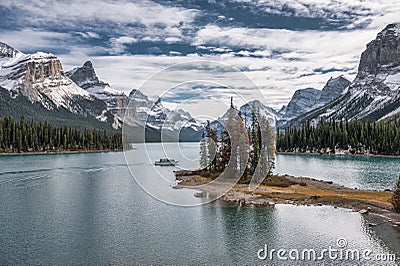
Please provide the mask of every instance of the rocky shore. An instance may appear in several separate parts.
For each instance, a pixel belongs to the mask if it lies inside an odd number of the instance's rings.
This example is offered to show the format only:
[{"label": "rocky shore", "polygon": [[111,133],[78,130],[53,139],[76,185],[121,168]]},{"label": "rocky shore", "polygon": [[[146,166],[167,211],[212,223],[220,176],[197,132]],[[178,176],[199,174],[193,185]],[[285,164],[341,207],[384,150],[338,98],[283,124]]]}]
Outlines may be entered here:
[{"label": "rocky shore", "polygon": [[[309,206],[330,206],[350,209],[365,215],[376,215],[381,217],[382,222],[390,222],[395,226],[400,228],[400,213],[394,212],[390,201],[393,193],[389,191],[361,190],[349,188],[335,184],[330,181],[323,181],[310,178],[284,175],[282,176],[274,176],[268,179],[254,191],[250,191],[248,184],[237,184],[229,191],[224,194],[218,200],[241,206],[245,205],[262,206],[268,206],[272,207],[278,204],[287,204]],[[180,188],[181,187],[199,190],[193,195],[197,197],[210,197],[210,195],[221,194],[221,188],[226,187],[216,182],[214,186],[209,186],[205,189],[197,186],[213,181],[210,177],[205,177],[201,171],[179,171],[175,173]]]}]

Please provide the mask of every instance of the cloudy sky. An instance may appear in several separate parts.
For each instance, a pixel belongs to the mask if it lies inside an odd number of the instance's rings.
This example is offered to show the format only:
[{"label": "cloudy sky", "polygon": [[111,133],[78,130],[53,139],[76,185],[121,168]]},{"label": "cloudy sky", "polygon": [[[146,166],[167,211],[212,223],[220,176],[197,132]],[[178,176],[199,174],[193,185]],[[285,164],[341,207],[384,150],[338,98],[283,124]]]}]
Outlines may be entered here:
[{"label": "cloudy sky", "polygon": [[[277,109],[286,104],[296,89],[311,87],[321,89],[330,77],[342,75],[351,80],[355,77],[360,55],[368,42],[375,38],[377,33],[390,23],[397,21],[400,13],[400,2],[396,0],[285,0],[268,1],[264,0],[185,0],[89,1],[85,0],[21,1],[1,0],[0,5],[0,40],[26,53],[41,51],[50,52],[59,56],[66,70],[81,65],[87,60],[92,61],[100,78],[110,83],[113,88],[127,92],[134,88],[140,88],[146,80],[172,65],[197,60],[209,60],[222,63],[240,71],[257,86],[265,98],[264,102]],[[186,102],[189,110],[194,103],[190,98],[202,89],[195,87],[185,86],[164,99],[171,104]],[[223,88],[206,91],[207,96],[220,99],[229,97]],[[181,74],[185,72],[180,69],[179,75],[170,74],[177,85]],[[150,94],[160,94],[157,90],[144,92]],[[251,98],[252,93],[250,88],[246,93]],[[254,93],[252,98],[257,98],[260,94]],[[198,72],[194,76],[201,77]]]}]

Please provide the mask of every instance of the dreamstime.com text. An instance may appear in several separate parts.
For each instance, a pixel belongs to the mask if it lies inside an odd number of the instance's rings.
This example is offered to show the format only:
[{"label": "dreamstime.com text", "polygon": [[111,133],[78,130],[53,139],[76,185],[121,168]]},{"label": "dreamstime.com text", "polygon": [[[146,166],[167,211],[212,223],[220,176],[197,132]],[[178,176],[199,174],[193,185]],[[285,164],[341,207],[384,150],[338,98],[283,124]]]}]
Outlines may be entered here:
[{"label": "dreamstime.com text", "polygon": [[343,238],[339,238],[336,242],[336,245],[325,248],[319,250],[315,249],[299,249],[293,248],[289,249],[279,248],[280,249],[270,248],[266,243],[263,248],[262,248],[257,251],[257,259],[274,261],[278,260],[283,261],[325,261],[329,260],[334,261],[368,261],[391,262],[396,262],[396,255],[392,253],[388,253],[374,254],[372,250],[366,249],[348,248],[348,244],[347,240]]}]

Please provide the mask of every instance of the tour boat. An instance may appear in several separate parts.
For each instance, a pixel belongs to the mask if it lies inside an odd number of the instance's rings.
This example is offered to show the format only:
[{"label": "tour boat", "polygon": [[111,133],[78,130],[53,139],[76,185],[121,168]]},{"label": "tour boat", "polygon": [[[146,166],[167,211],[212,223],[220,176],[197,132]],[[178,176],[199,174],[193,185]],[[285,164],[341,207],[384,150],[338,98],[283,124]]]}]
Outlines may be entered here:
[{"label": "tour boat", "polygon": [[160,160],[155,162],[155,165],[160,166],[174,166],[178,164],[179,162],[173,159],[163,158],[161,159]]}]

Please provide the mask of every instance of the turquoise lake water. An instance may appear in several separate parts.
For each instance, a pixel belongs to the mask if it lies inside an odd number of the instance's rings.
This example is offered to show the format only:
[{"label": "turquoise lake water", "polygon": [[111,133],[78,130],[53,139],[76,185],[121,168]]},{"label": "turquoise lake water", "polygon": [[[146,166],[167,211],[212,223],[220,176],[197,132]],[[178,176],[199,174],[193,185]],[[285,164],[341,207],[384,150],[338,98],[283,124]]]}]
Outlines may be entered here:
[{"label": "turquoise lake water", "polygon": [[354,188],[371,189],[393,189],[400,175],[400,158],[370,157],[366,157],[358,156],[356,157],[344,156],[296,155],[290,154],[280,154],[276,156],[276,173],[310,177],[328,181],[332,181],[339,184]]},{"label": "turquoise lake water", "polygon": [[[400,229],[389,227],[377,227],[372,231],[367,222],[359,213],[328,207],[302,207],[286,205],[279,205],[274,208],[237,207],[216,202],[195,207],[178,207],[159,201],[144,191],[133,178],[125,162],[124,153],[109,153],[50,155],[0,156],[0,265],[300,265],[299,261],[283,261],[275,257],[273,261],[259,259],[256,253],[267,245],[271,249],[314,249],[318,251],[329,246],[337,247],[337,239],[346,239],[348,249],[370,249],[373,254],[397,253],[400,249]],[[352,163],[357,166],[372,161],[357,157],[353,160],[298,157],[290,155],[278,155],[276,168],[290,174],[299,165],[307,166],[309,172],[299,172],[295,175],[311,175],[315,169],[308,166],[320,163],[319,170],[336,164],[348,167]],[[136,150],[129,151],[127,155],[131,172],[137,177],[152,177],[157,176],[151,161],[175,150],[164,149],[158,144],[149,144],[146,151],[144,145],[138,145]],[[189,199],[195,203],[202,200],[193,196],[193,190],[172,190],[174,166],[156,169],[165,177],[156,190],[178,199]],[[179,159],[183,168],[196,167],[198,150],[194,144],[182,143],[174,158]],[[394,263],[373,261],[347,261],[331,260],[325,257],[323,261],[303,261],[303,265],[394,265]],[[351,180],[352,186],[381,188],[389,186],[392,181],[376,180],[372,177],[366,177],[366,171]],[[390,159],[379,159],[371,169],[384,169],[398,165]],[[290,168],[280,166],[283,162],[290,162]],[[377,167],[377,162],[386,165]],[[333,176],[323,176],[333,180]]]}]

